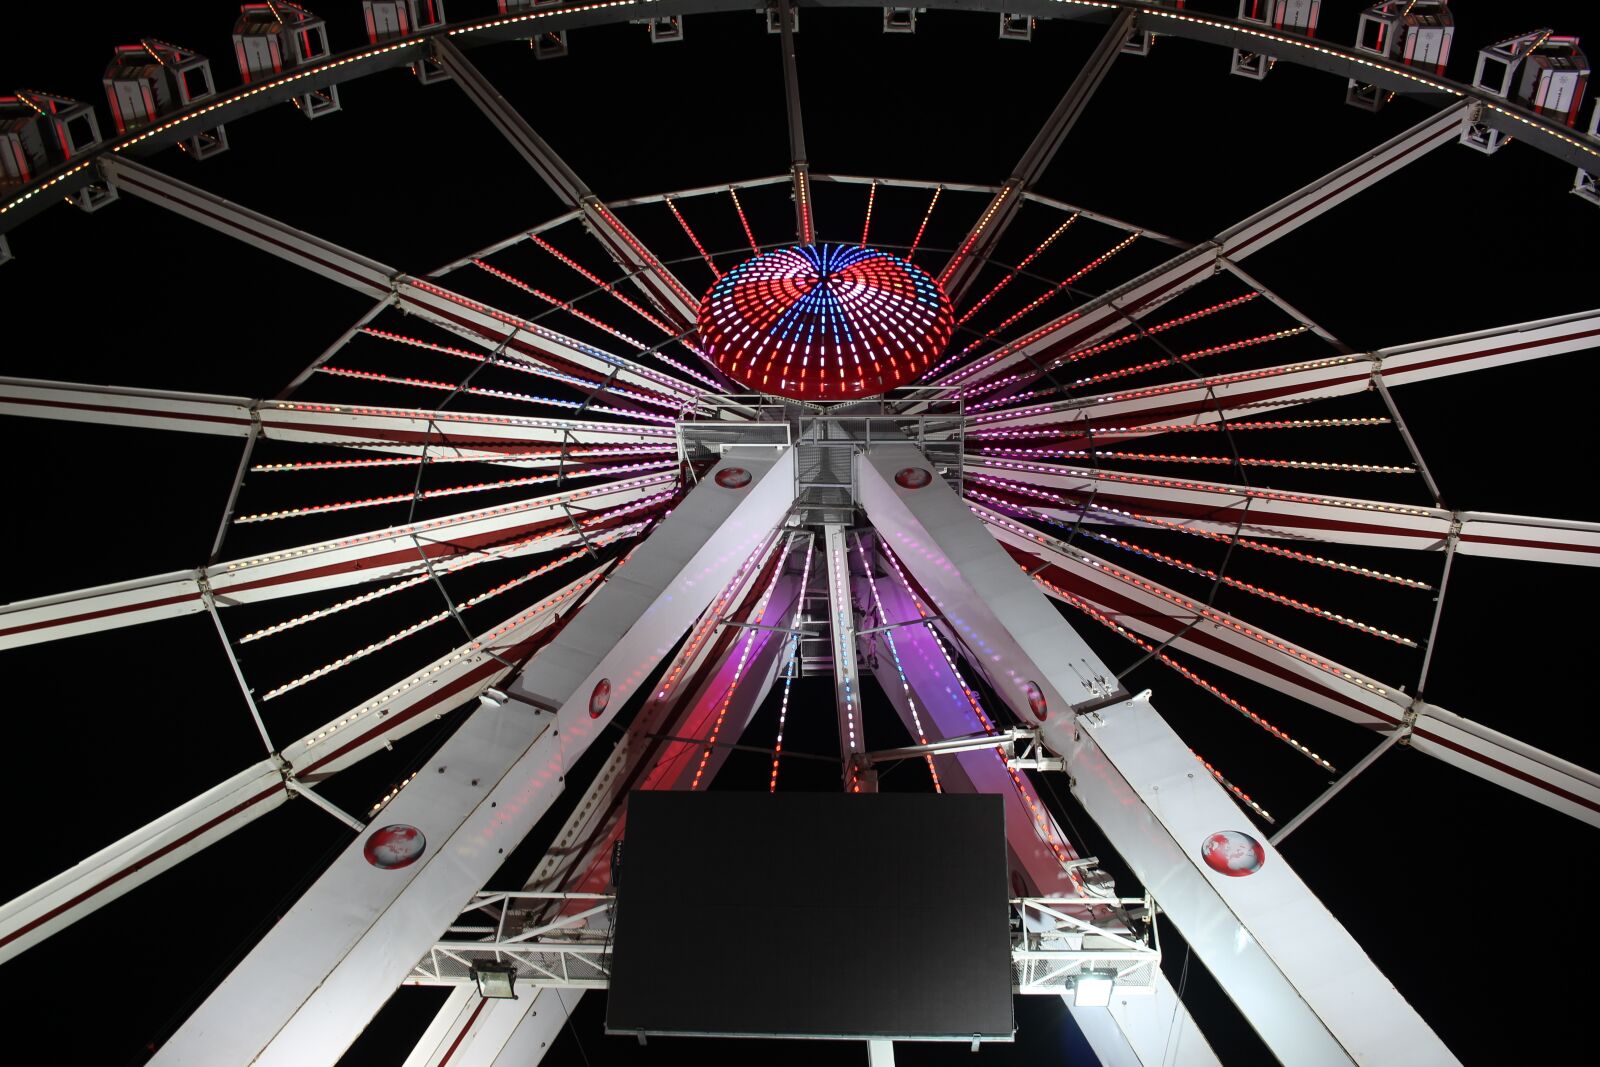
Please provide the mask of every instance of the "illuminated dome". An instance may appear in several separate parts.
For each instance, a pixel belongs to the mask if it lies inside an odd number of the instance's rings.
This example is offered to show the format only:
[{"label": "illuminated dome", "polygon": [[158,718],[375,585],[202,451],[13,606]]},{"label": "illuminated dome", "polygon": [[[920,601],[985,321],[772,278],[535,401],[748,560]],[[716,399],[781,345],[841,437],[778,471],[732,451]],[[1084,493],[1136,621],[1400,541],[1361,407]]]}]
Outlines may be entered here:
[{"label": "illuminated dome", "polygon": [[937,282],[921,269],[893,255],[866,247],[826,244],[791,247],[757,255],[721,277],[700,305],[699,328],[703,354],[734,380],[754,390],[800,400],[831,401],[874,396],[914,380],[930,367],[954,332],[950,302]]}]

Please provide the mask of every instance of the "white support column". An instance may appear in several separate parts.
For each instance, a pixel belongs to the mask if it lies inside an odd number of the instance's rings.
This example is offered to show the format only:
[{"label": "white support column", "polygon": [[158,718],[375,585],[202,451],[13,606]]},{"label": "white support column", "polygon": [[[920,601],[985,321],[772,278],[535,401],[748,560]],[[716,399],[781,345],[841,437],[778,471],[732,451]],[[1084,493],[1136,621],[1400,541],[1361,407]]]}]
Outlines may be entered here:
[{"label": "white support column", "polygon": [[1147,692],[1081,716],[1064,716],[1041,725],[1050,746],[1068,755],[1073,792],[1271,1050],[1282,1062],[1296,1065],[1417,1063],[1448,1064],[1457,1060],[1270,844],[1238,828],[1250,826],[1227,793],[1197,766],[1187,746],[1151,706]]},{"label": "white support column", "polygon": [[[1040,714],[1104,700],[1121,692],[1112,672],[1062,618],[999,546],[963,500],[933,473],[926,457],[912,445],[889,445],[861,454],[857,464],[858,496],[870,520],[962,640],[980,654],[971,661],[982,664],[993,687],[1022,723],[1037,722]],[[1032,674],[1033,664],[1047,661],[1055,665],[1054,680]]]},{"label": "white support column", "polygon": [[371,839],[354,842],[156,1055],[155,1064],[236,1062],[301,1066],[334,1063],[516,843],[533,827],[563,788],[564,772],[584,753],[711,598],[744,566],[790,508],[794,490],[793,451],[733,450],[535,656],[511,690],[512,701],[475,710],[413,783],[386,808],[384,821],[415,830],[427,842],[416,862],[388,870],[363,857]]}]

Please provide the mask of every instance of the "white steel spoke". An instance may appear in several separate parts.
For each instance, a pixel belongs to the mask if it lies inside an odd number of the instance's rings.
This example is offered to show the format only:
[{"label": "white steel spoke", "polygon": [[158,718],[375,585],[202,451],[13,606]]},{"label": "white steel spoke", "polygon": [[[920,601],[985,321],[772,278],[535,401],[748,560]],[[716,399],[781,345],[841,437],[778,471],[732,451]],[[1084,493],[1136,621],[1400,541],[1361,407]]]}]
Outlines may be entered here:
[{"label": "white steel spoke", "polygon": [[[1444,552],[1454,534],[1461,554],[1600,567],[1600,523],[1409,505],[1357,498],[1307,494],[1203,481],[1160,477],[968,455],[968,478],[1001,491],[1016,490],[1043,516],[1071,520],[1083,510],[1087,522],[1195,530],[1210,535],[1280,538],[1306,544],[1348,544]],[[1375,571],[1370,576],[1394,582],[1395,576]]]},{"label": "white steel spoke", "polygon": [[555,151],[535,132],[525,118],[494,88],[475,65],[446,37],[440,35],[432,40],[434,53],[443,68],[529,165],[534,168],[563,202],[582,213],[590,231],[679,331],[691,328],[696,320],[699,302],[599,199]]},{"label": "white steel spoke", "polygon": [[1096,430],[1101,440],[1140,437],[1152,432],[1145,424],[1182,420],[1209,423],[1367,391],[1377,379],[1392,387],[1600,347],[1600,309],[1418,343],[1219,375],[1164,385],[994,411],[968,419],[973,429],[999,430],[1050,425]]},{"label": "white steel spoke", "polygon": [[961,305],[964,295],[1018,213],[1026,193],[1039,180],[1114,63],[1128,39],[1136,16],[1135,10],[1125,7],[1113,17],[1107,30],[1029,146],[1011,174],[943,269],[939,279],[954,305]]},{"label": "white steel spoke", "polygon": [[[105,162],[108,178],[116,187],[368,295],[393,300],[404,310],[415,312],[449,329],[460,331],[493,349],[572,372],[598,383],[611,374],[685,404],[699,394],[699,388],[554,331],[458,295],[438,285],[405,274],[120,156]],[[602,205],[595,210],[610,217]]]},{"label": "white steel spoke", "polygon": [[280,805],[287,797],[285,778],[319,782],[429,723],[499,682],[509,670],[508,664],[526,655],[559,611],[600,578],[604,568],[596,568],[534,606],[506,620],[301,738],[279,755],[266,759],[82,861],[71,869],[0,907],[0,960],[4,960],[55,933]]},{"label": "white steel spoke", "polygon": [[1367,154],[1334,171],[1216,237],[986,356],[953,370],[932,382],[940,386],[964,385],[1026,361],[1041,365],[1063,352],[1095,343],[1113,330],[1168,301],[1214,274],[1221,259],[1238,260],[1263,248],[1443,144],[1453,141],[1468,118],[1469,105],[1459,101]]},{"label": "white steel spoke", "polygon": [[[527,466],[556,465],[576,446],[615,446],[614,454],[675,448],[675,431],[669,426],[645,426],[533,416],[509,416],[402,408],[271,400],[86,385],[30,379],[0,378],[0,414],[246,437],[258,423],[260,435],[270,440],[358,447],[374,450],[427,454],[430,459],[461,456],[494,459],[523,455]],[[606,453],[592,451],[580,454],[590,457]],[[652,443],[640,448],[641,439]]]},{"label": "white steel spoke", "polygon": [[[418,574],[434,563],[474,552],[502,549],[507,556],[583,543],[586,533],[617,525],[669,498],[677,475],[671,471],[429,520],[145,579],[22,602],[0,608],[0,648],[25,645],[203,611],[207,592],[222,607]],[[574,507],[583,512],[598,507],[609,510],[573,516]]]}]

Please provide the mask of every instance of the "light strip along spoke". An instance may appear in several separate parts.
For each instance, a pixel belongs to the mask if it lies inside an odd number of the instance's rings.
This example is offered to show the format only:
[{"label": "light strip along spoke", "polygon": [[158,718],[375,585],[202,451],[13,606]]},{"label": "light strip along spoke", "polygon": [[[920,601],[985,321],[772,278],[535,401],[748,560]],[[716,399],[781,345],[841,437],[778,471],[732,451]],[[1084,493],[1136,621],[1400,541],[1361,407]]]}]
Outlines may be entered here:
[{"label": "light strip along spoke", "polygon": [[262,697],[263,701],[271,700],[344,667],[442,621],[452,618],[459,612],[476,606],[547,573],[586,553],[579,552],[566,555],[532,569],[521,576],[506,581],[445,610],[434,614],[416,623],[275,688],[269,691]]},{"label": "light strip along spoke", "polygon": [[1053,596],[1081,611],[1149,653],[1153,653],[1158,660],[1244,716],[1257,726],[1329,772],[1336,773],[1334,766],[1317,753],[1178,661],[1143,638],[1129,630],[1076,595],[1050,582],[1041,575],[1035,574],[1033,580]]},{"label": "light strip along spoke", "polygon": [[[976,694],[966,682],[955,660],[936,627],[923,599],[901,566],[896,556],[880,538],[878,547],[898,576],[901,584],[924,621],[924,628],[940,652],[973,712],[981,729],[988,734],[997,734],[997,729],[982,708]],[[1064,866],[1077,858],[1076,852],[1062,836],[1054,820],[1040,802],[1029,781],[1021,771],[1011,766],[1003,748],[997,745],[992,751],[1002,764],[1033,820],[1036,833]],[[1075,887],[1081,892],[1084,888],[1077,868],[1067,871]]]},{"label": "light strip along spoke", "polygon": [[[882,633],[901,685],[916,731],[918,744],[929,745],[929,740],[923,726],[914,695],[907,679],[896,645],[893,629],[884,629]],[[887,618],[873,570],[873,563],[865,546],[864,539],[857,534],[856,546],[864,567],[868,583],[879,620],[886,622]],[[936,766],[931,753],[923,755],[936,793],[943,792]]]},{"label": "light strip along spoke", "polygon": [[[699,789],[708,764],[713,754],[729,709],[743,677],[753,648],[762,631],[753,628],[746,631],[733,677],[719,704],[717,714],[689,788],[692,792]],[[794,542],[795,535],[791,534],[785,539],[781,550],[776,539],[769,555],[778,553],[778,565],[773,567],[772,573],[749,617],[758,619],[762,617],[782,574],[782,564]]]},{"label": "light strip along spoke", "polygon": [[557,472],[496,481],[427,489],[368,498],[305,506],[239,516],[233,520],[237,523],[254,523],[312,516],[342,511],[480,492],[496,491],[544,483],[614,474],[628,474],[669,469],[678,466],[675,457],[653,461],[601,466],[567,465]]},{"label": "light strip along spoke", "polygon": [[[407,589],[433,582],[433,574],[425,572],[322,608],[249,633],[238,639],[240,645],[276,635]],[[434,566],[434,571],[442,575],[457,573],[470,567],[496,559],[510,558],[508,554],[567,532],[557,531],[517,541],[494,551],[482,551]],[[635,533],[644,528],[644,523],[635,523],[618,529],[599,532],[588,537],[589,544],[598,548]],[[580,548],[561,556],[552,566],[588,554],[588,548]]]},{"label": "light strip along spoke", "polygon": [[1228,533],[1203,529],[1192,525],[1120,508],[1109,507],[1088,500],[1081,503],[1083,509],[1183,534],[1232,545],[1312,565],[1323,567],[1358,576],[1424,591],[1433,590],[1433,584],[1307,553]]},{"label": "light strip along spoke", "polygon": [[684,218],[676,205],[674,197],[668,196],[663,200],[717,280],[721,279],[722,273],[695,233]]},{"label": "light strip along spoke", "polygon": [[1074,212],[1039,243],[1022,261],[1012,268],[983,296],[975,302],[957,320],[957,327],[962,326],[994,297],[1006,287],[1080,217],[1078,212]]},{"label": "light strip along spoke", "polygon": [[1393,421],[1385,416],[1237,421],[1230,420],[1226,423],[1188,423],[1150,424],[1124,427],[1040,426],[1018,430],[985,430],[969,432],[965,435],[968,440],[1005,440],[1084,438],[1090,439],[1191,432],[1206,433],[1370,427],[1390,425]]},{"label": "light strip along spoke", "polygon": [[971,450],[981,456],[1044,458],[1089,458],[1114,461],[1250,467],[1393,475],[1416,474],[1416,469],[1410,465],[1353,464],[1330,461],[1299,460],[1264,457],[1222,456],[1205,456],[1096,450],[1049,449],[990,446]]},{"label": "light strip along spoke", "polygon": [[[654,315],[645,308],[625,295],[613,285],[605,281],[537,234],[529,234],[532,241],[599,289],[607,293],[644,319],[671,340],[676,342],[698,357],[698,351],[683,338],[682,332]],[[641,354],[650,354],[680,371],[692,377],[713,390],[721,389],[722,385],[711,377],[664,354],[658,346],[653,348],[628,338],[619,331],[612,331],[641,350]],[[575,311],[570,301],[562,305]]]},{"label": "light strip along spoke", "polygon": [[759,254],[760,250],[749,223],[741,204],[735,186],[729,185],[728,190],[742,226],[753,253]]},{"label": "light strip along spoke", "polygon": [[[637,402],[669,407],[676,413],[678,407],[664,402],[660,396],[630,388],[614,379],[609,382],[598,383],[539,364],[497,357],[489,353],[456,348],[389,331],[368,327],[360,332],[377,338],[441,353],[500,368],[563,382],[586,392],[607,393],[628,398]],[[637,418],[659,418],[655,415],[627,409],[591,404],[591,410]]]},{"label": "light strip along spoke", "polygon": [[[931,379],[941,371],[969,355],[974,350],[1069,288],[1137,240],[1142,233],[1134,232],[1057,284],[1029,302],[979,337],[948,357],[924,376]],[[992,362],[1007,352],[1010,346],[1003,346],[963,371],[963,377],[974,369]]]},{"label": "light strip along spoke", "polygon": [[808,543],[794,612],[790,624],[789,647],[783,668],[784,685],[772,758],[769,792],[776,792],[791,686],[799,665],[799,649],[802,635],[799,631],[803,622],[811,567],[815,554],[814,536]]},{"label": "light strip along spoke", "polygon": [[858,247],[867,248],[878,182],[875,178],[870,184],[861,240]]},{"label": "light strip along spoke", "polygon": [[1190,363],[1209,356],[1240,350],[1275,341],[1286,339],[1310,331],[1310,326],[1301,324],[1291,328],[1213,346],[1182,354],[1130,366],[1073,380],[1069,386],[1073,388],[1094,385],[1176,365]]},{"label": "light strip along spoke", "polygon": [[920,245],[930,219],[943,191],[943,186],[936,186],[931,197],[923,218],[915,235],[914,239],[907,252],[906,259],[908,263],[913,262],[917,250]]},{"label": "light strip along spoke", "polygon": [[[1415,641],[1381,628],[1373,626],[1195,564],[1079,525],[1076,530],[1081,535],[1224,585],[1263,599],[1411,648],[1419,647]],[[1007,512],[1067,530],[1073,529],[1073,524],[1059,521],[1033,508],[1024,506],[983,491],[969,488],[968,495]],[[1018,491],[1016,486],[1006,486],[1014,491]]]},{"label": "light strip along spoke", "polygon": [[325,365],[316,372],[331,376],[392,384],[427,390],[497,398],[538,406],[546,406],[575,411],[606,411],[634,421],[648,421],[666,424],[676,421],[671,415],[602,408],[590,403],[552,397],[542,397],[504,390],[425,379],[393,376],[369,371]]},{"label": "light strip along spoke", "polygon": [[[1045,376],[1046,372],[1123,346],[1147,336],[1161,333],[1171,329],[1247,303],[1262,295],[1256,290],[1177,317],[1130,331],[1100,343],[1066,353],[1049,361],[1042,370],[1035,365],[1026,370],[1009,373],[1001,372],[995,376],[972,384],[958,391],[955,396],[963,399],[981,395],[996,389],[1016,384],[1029,384]],[[968,413],[1021,402],[1035,396],[1047,395],[1056,390],[1049,388],[1001,396],[967,406]]]}]

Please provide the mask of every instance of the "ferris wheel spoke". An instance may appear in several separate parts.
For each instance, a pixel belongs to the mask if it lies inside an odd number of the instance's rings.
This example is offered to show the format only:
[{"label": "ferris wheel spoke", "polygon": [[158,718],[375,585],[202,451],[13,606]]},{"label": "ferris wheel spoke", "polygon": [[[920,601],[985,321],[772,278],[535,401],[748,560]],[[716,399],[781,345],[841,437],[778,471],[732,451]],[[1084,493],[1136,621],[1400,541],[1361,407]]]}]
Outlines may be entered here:
[{"label": "ferris wheel spoke", "polygon": [[969,427],[995,430],[1057,424],[1098,431],[1103,440],[1113,436],[1113,428],[1124,427],[1128,438],[1148,433],[1141,424],[1187,419],[1211,422],[1367,391],[1378,378],[1391,387],[1600,347],[1600,313],[1599,309],[1406,345],[1225,374],[1166,385],[992,411],[969,417]]},{"label": "ferris wheel spoke", "polygon": [[791,0],[776,0],[785,93],[792,190],[795,209],[798,244],[809,245],[815,242],[815,231],[811,196],[809,167],[804,137],[803,119],[795,49],[795,35],[796,21]]},{"label": "ferris wheel spoke", "polygon": [[[534,498],[499,507],[472,511],[211,565],[197,569],[20,602],[0,608],[0,648],[16,647],[204,611],[208,594],[220,608],[413,575],[435,562],[516,543],[548,550],[583,542],[586,529],[615,522],[620,516],[648,510],[671,497],[678,476],[671,472],[623,480],[608,485]],[[574,519],[571,508],[607,508]]]},{"label": "ferris wheel spoke", "polygon": [[[1137,635],[1157,642],[1170,641],[1170,646],[1363,726],[1379,729],[1399,724],[1409,704],[1409,698],[1347,668],[1223,612],[1036,531],[981,505],[972,508],[1006,550],[1038,580],[1042,576],[1049,584],[1044,591],[1059,599],[1070,593]],[[1191,626],[1197,618],[1216,625]]]},{"label": "ferris wheel spoke", "polygon": [[938,279],[954,305],[958,305],[1016,216],[1026,193],[1037,183],[1120,54],[1131,32],[1137,11],[1124,7],[1113,17],[1106,32],[1037,133],[1012,172],[945,266]]},{"label": "ferris wheel spoke", "polygon": [[585,420],[341,404],[309,403],[87,385],[31,379],[0,378],[0,414],[240,437],[249,437],[256,423],[264,439],[427,455],[435,459],[462,457],[501,459],[523,457],[527,465],[557,464],[585,448],[648,451],[676,448],[671,426],[640,426]]},{"label": "ferris wheel spoke", "polygon": [[84,860],[63,874],[0,907],[0,961],[8,958],[57,932],[281,805],[289,796],[288,779],[304,785],[322,781],[431,722],[454,707],[478,696],[506,675],[509,664],[530,653],[562,609],[603,575],[604,567],[597,567],[531,608],[509,618],[286,747],[279,756],[262,761]]},{"label": "ferris wheel spoke", "polygon": [[462,331],[480,344],[515,357],[545,363],[597,383],[613,373],[632,384],[660,393],[673,404],[690,402],[701,390],[680,380],[462,296],[436,284],[416,278],[122,157],[116,156],[104,162],[108,179],[118,188],[367,295],[393,300],[404,310],[414,312],[450,329]]},{"label": "ferris wheel spoke", "polygon": [[697,318],[698,300],[588,187],[570,166],[536,133],[524,117],[494,87],[474,64],[446,36],[433,37],[434,54],[452,79],[565,204],[581,212],[590,230],[620,267],[624,268],[660,311],[670,318],[678,332],[692,328]]},{"label": "ferris wheel spoke", "polygon": [[995,374],[1023,361],[1042,363],[1078,348],[1094,344],[1128,322],[1168,301],[1214,274],[1222,260],[1239,260],[1258,251],[1438,147],[1454,140],[1468,119],[1469,103],[1457,102],[1368,153],[1309,184],[1253,216],[1219,233],[1216,237],[989,354],[950,371],[930,384],[949,387],[974,382],[978,374]]}]

